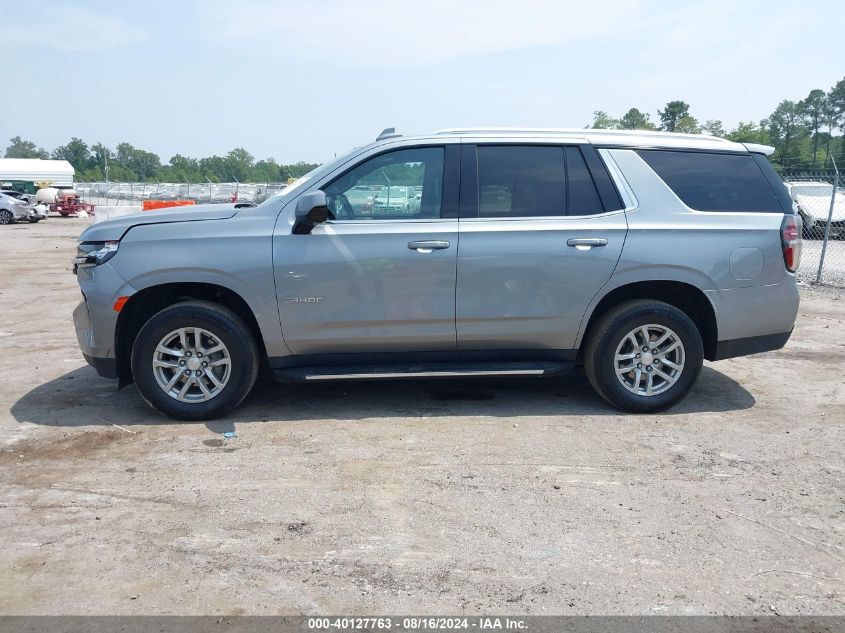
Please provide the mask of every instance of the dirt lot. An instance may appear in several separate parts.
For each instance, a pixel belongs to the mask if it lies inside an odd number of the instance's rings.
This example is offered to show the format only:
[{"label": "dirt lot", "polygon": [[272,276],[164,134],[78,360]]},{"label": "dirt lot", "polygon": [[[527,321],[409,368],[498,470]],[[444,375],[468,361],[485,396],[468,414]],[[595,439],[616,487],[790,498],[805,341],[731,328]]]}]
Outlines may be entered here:
[{"label": "dirt lot", "polygon": [[580,376],[551,380],[374,383],[286,386],[262,383],[234,416],[219,423],[175,424],[147,410],[133,386],[120,391],[85,365],[77,348],[70,316],[79,294],[68,265],[76,236],[88,221],[52,218],[42,224],[1,227],[0,334],[0,614],[430,613],[633,614],[845,614],[845,379],[845,292],[806,289],[795,334],[783,351],[707,365],[693,394],[673,411],[657,416],[620,415],[603,405]]}]

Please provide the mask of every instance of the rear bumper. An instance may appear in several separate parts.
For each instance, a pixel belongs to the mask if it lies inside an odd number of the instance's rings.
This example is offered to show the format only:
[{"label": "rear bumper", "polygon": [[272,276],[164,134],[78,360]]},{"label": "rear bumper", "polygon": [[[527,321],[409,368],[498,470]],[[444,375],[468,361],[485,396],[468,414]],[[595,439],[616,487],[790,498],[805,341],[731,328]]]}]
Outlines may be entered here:
[{"label": "rear bumper", "polygon": [[782,344],[770,349],[777,349],[783,345],[794,327],[798,312],[800,297],[794,274],[785,274],[777,284],[743,287],[710,291],[705,291],[713,306],[717,322],[718,341],[716,347],[736,347],[735,341],[764,339],[778,336],[785,337]]},{"label": "rear bumper", "polygon": [[792,329],[788,332],[721,341],[717,341],[714,357],[710,360],[714,361],[781,349],[785,345],[791,335]]}]

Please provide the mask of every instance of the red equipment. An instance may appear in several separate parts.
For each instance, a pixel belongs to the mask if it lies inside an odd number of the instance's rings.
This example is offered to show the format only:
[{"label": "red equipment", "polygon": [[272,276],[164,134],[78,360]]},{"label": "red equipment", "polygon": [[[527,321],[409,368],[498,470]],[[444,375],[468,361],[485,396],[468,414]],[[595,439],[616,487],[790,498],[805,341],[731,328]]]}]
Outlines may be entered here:
[{"label": "red equipment", "polygon": [[60,196],[56,202],[49,205],[50,211],[57,212],[66,217],[75,214],[79,211],[84,211],[93,214],[94,210],[94,205],[81,202],[78,196],[74,195]]}]

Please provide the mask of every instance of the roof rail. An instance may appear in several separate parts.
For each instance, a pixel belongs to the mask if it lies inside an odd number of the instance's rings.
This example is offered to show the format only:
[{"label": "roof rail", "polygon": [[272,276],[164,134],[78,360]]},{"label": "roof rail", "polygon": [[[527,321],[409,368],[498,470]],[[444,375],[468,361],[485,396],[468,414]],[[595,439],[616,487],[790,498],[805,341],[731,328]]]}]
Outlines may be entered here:
[{"label": "roof rail", "polygon": [[654,130],[606,129],[592,128],[542,128],[520,127],[465,127],[463,128],[452,128],[437,130],[434,134],[483,134],[492,133],[496,134],[509,133],[558,134],[614,136],[627,136],[668,137],[698,139],[706,138],[716,140],[726,140],[703,134],[679,133]]},{"label": "roof rail", "polygon": [[376,141],[379,141],[390,138],[401,137],[402,135],[396,132],[395,127],[386,128],[377,136]]}]

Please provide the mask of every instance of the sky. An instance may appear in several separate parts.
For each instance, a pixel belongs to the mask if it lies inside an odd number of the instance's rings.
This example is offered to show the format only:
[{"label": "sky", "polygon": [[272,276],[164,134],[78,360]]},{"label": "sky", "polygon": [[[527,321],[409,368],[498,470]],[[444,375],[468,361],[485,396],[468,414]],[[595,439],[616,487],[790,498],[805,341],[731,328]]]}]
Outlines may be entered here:
[{"label": "sky", "polygon": [[738,122],[765,118],[783,99],[800,100],[815,88],[828,89],[845,74],[845,1],[728,1],[564,0],[331,0],[149,1],[117,3],[110,0],[1,0],[0,66],[6,79],[0,100],[0,152],[16,134],[51,150],[74,136],[113,147],[123,141],[159,154],[164,162],[176,153],[199,158],[243,146],[258,159],[272,157],[281,162],[321,162],[374,139],[387,126],[407,135],[460,126],[585,127],[597,109],[618,117],[633,106],[652,115],[669,100],[683,99],[698,120],[721,119],[728,130]]}]

